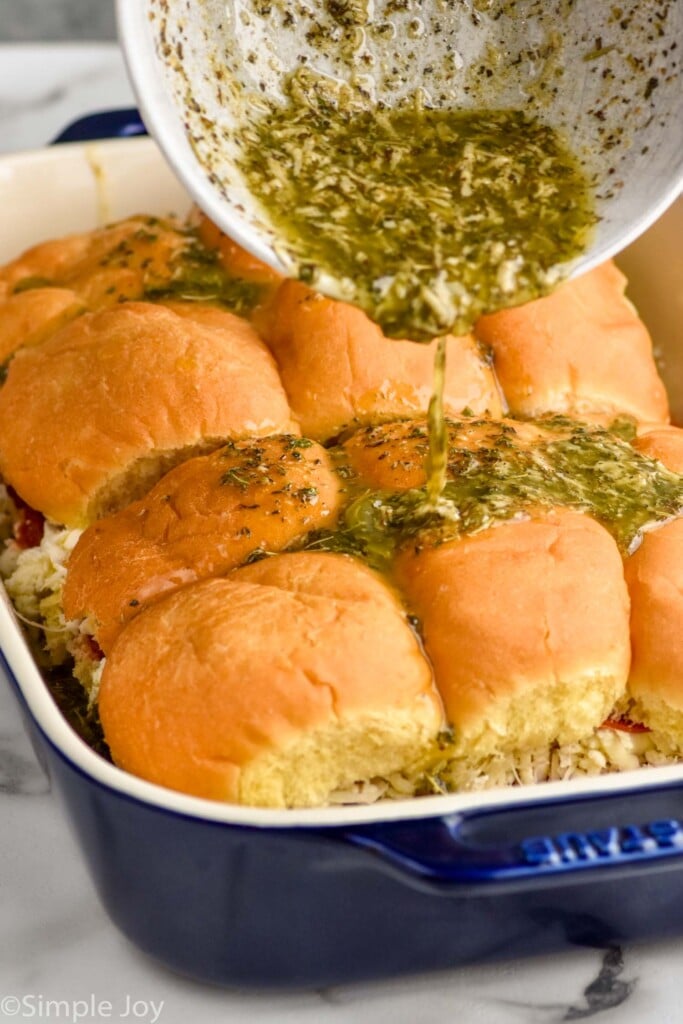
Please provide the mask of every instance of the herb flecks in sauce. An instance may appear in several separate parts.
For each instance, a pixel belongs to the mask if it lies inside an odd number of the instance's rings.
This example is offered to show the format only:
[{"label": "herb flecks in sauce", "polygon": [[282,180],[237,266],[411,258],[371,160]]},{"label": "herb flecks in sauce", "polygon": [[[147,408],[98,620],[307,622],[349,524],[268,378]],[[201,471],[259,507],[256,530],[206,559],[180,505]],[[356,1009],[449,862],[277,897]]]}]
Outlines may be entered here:
[{"label": "herb flecks in sauce", "polygon": [[168,299],[209,303],[221,305],[238,315],[246,315],[258,305],[264,294],[264,286],[258,283],[236,278],[227,274],[216,251],[204,247],[191,230],[187,233],[188,243],[174,261],[167,279],[159,282],[149,282],[145,290],[145,298],[149,301],[158,301]]},{"label": "herb flecks in sauce", "polygon": [[[355,481],[349,488],[349,499],[336,532],[311,534],[307,547],[355,554],[380,571],[389,572],[396,548],[412,538],[419,545],[436,545],[536,510],[564,506],[592,516],[610,531],[624,554],[630,554],[638,545],[644,530],[683,513],[683,477],[666,469],[660,462],[643,455],[608,430],[572,421],[565,417],[547,417],[519,424],[519,432],[512,422],[473,420],[464,424],[447,420],[448,473],[437,509],[430,507],[426,486],[404,490],[369,490]],[[411,432],[412,447],[406,451],[406,463],[423,459],[429,445],[427,425],[415,425]],[[530,437],[524,427],[539,427],[537,439]],[[382,426],[365,433],[381,439]],[[471,440],[478,429],[483,433],[478,443]]]},{"label": "herb flecks in sauce", "polygon": [[99,308],[104,298],[109,304],[140,299],[153,302],[171,299],[218,304],[239,315],[246,315],[264,299],[265,287],[259,283],[229,275],[222,263],[220,251],[205,246],[195,229],[181,226],[172,219],[137,216],[106,226],[93,234],[91,251],[86,250],[82,258],[66,265],[53,280],[37,275],[29,275],[17,281],[11,291],[12,295],[48,287],[71,288],[84,303],[84,309],[92,302],[91,275],[99,270],[112,282],[95,301],[95,308]]},{"label": "herb flecks in sauce", "polygon": [[333,92],[291,81],[287,105],[274,106],[252,126],[243,128],[242,170],[282,238],[284,252],[295,264],[299,277],[324,292],[360,305],[390,336],[425,340],[451,331],[465,331],[482,312],[521,303],[548,291],[562,276],[562,264],[578,255],[587,243],[594,220],[590,184],[557,132],[515,110],[364,109],[359,98],[342,89],[336,103]]}]

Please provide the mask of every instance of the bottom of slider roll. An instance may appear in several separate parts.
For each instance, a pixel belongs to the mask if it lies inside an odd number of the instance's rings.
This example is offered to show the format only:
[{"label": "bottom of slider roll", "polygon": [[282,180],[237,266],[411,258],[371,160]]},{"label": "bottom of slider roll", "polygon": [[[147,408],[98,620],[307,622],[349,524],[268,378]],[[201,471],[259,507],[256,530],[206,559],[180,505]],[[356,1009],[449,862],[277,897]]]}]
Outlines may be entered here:
[{"label": "bottom of slider roll", "polygon": [[419,617],[426,652],[430,659],[450,724],[454,727],[457,753],[472,759],[575,742],[594,732],[625,692],[629,668],[629,606],[620,553],[607,531],[587,516],[564,508],[500,524],[476,534],[437,544],[425,544],[421,538],[406,546],[395,562],[396,578],[410,607]]},{"label": "bottom of slider roll", "polygon": [[445,748],[412,773],[392,773],[386,777],[357,782],[352,786],[331,793],[327,802],[337,804],[356,804],[426,795],[481,791],[494,788],[536,784],[601,776],[605,774],[678,764],[683,753],[680,746],[646,728],[623,728],[608,724],[575,743],[545,745],[530,749],[496,753],[483,757],[457,755]]}]

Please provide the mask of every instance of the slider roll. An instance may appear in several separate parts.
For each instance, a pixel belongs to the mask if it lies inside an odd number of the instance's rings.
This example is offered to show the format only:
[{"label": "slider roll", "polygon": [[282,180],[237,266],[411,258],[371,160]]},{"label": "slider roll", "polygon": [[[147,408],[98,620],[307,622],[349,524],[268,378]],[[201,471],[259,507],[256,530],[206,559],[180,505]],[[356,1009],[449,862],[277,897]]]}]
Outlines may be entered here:
[{"label": "slider roll", "polygon": [[[389,340],[360,309],[319,295],[297,281],[285,281],[258,326],[276,358],[291,406],[305,435],[322,441],[333,437],[349,426],[424,415],[433,389],[433,371],[436,342],[420,345],[410,341]],[[481,350],[471,336],[448,338],[444,404],[447,414],[460,415],[465,408],[495,416],[501,413],[501,400],[495,377]]]},{"label": "slider roll", "polygon": [[[625,563],[625,573],[631,599],[631,627],[632,663],[628,690],[631,701],[627,706],[628,717],[653,729],[655,743],[665,750],[674,751],[679,757],[683,749],[683,520],[678,518],[646,533],[639,548]],[[634,444],[641,453],[658,459],[674,472],[683,473],[683,430],[672,426],[649,431],[637,438]]]},{"label": "slider roll", "polygon": [[121,633],[106,662],[100,692],[100,714],[113,758],[122,767],[150,781],[198,796],[271,807],[315,806],[326,803],[335,791],[407,768],[428,750],[443,724],[443,712],[430,669],[398,600],[380,578],[346,555],[304,553],[278,555],[235,571],[228,578],[207,580],[179,589],[148,608]]},{"label": "slider roll", "polygon": [[607,422],[625,413],[643,423],[666,423],[669,417],[667,395],[653,359],[651,339],[645,326],[624,294],[626,279],[612,262],[607,262],[587,273],[561,285],[551,294],[523,305],[482,317],[475,326],[475,335],[493,351],[495,369],[512,413],[531,416],[550,411]]},{"label": "slider roll", "polygon": [[335,528],[341,488],[325,449],[310,440],[289,434],[265,438],[235,441],[209,455],[188,460],[168,473],[146,496],[112,516],[99,520],[84,532],[70,557],[62,596],[67,619],[90,619],[99,645],[106,653],[123,626],[154,600],[178,586],[210,576],[223,575],[249,559],[273,553],[302,538],[312,529]]},{"label": "slider roll", "polygon": [[509,521],[481,532],[432,547],[413,542],[396,560],[396,578],[412,611],[419,617],[426,652],[431,661],[449,722],[454,726],[456,752],[473,760],[498,752],[511,753],[581,739],[598,727],[624,692],[629,666],[629,604],[618,547],[605,529],[583,514],[560,509],[531,518]]},{"label": "slider roll", "polygon": [[19,351],[10,364],[6,382],[0,390],[0,472],[25,502],[58,523],[81,527],[143,495],[170,467],[194,454],[216,448],[227,439],[297,431],[271,355],[245,320],[220,310],[183,316],[164,307],[145,303],[125,303],[111,310],[83,315],[41,345]]}]

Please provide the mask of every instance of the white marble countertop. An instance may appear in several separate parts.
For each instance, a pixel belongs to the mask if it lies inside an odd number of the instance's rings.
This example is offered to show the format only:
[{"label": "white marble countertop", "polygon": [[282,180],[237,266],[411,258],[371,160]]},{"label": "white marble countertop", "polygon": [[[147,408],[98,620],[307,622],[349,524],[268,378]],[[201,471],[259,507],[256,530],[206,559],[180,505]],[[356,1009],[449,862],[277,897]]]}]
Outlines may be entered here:
[{"label": "white marble countertop", "polygon": [[[284,996],[235,993],[193,984],[157,967],[121,937],[100,907],[80,855],[33,756],[11,694],[0,679],[0,1020],[160,1020],[164,1024],[228,1022],[319,1024],[412,1024],[417,1021],[429,1024],[538,1024],[592,1018],[623,1024],[671,1024],[683,1020],[680,992],[683,981],[683,940],[615,951],[583,950],[532,961],[509,960],[494,966],[473,967],[411,979]],[[0,150],[5,152],[44,145],[75,117],[103,109],[132,105],[133,100],[118,49],[106,44],[0,46]]]}]

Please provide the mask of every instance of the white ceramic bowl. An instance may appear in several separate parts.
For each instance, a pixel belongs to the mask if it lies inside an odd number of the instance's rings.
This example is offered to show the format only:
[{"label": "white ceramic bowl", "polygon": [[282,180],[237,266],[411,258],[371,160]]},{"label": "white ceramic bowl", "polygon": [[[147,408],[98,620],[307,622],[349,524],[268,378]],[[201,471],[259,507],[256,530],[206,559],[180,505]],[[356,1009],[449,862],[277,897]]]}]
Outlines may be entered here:
[{"label": "white ceramic bowl", "polygon": [[[368,6],[374,19],[391,25],[391,33],[377,37],[362,28],[356,55],[349,57],[338,43],[322,54],[308,42],[308,31],[324,23],[331,4],[289,0],[117,0],[121,41],[144,120],[189,193],[217,224],[249,251],[282,272],[296,275],[296,257],[277,235],[266,212],[252,195],[237,164],[239,125],[254,118],[260,96],[281,98],[283,80],[304,59],[322,73],[348,82],[359,75],[359,53],[374,62],[363,66],[363,79],[374,94],[392,106],[413,88],[420,87],[429,105],[448,107],[494,106],[521,107],[566,132],[572,146],[599,182],[596,207],[600,220],[590,250],[572,264],[574,273],[583,272],[629,244],[667,208],[683,186],[683,93],[679,56],[683,49],[683,5],[675,0],[626,0],[618,6],[593,0],[546,0],[516,5],[502,0],[473,4],[425,0],[416,6],[376,0]],[[399,68],[400,76],[382,75],[386,63]]]}]

